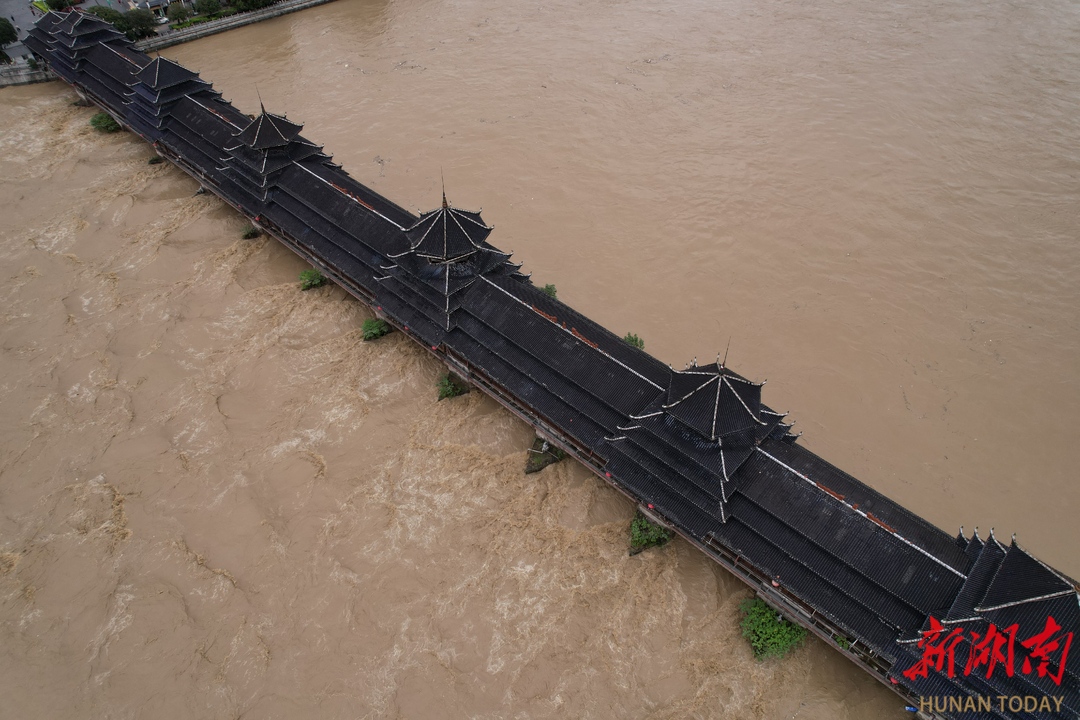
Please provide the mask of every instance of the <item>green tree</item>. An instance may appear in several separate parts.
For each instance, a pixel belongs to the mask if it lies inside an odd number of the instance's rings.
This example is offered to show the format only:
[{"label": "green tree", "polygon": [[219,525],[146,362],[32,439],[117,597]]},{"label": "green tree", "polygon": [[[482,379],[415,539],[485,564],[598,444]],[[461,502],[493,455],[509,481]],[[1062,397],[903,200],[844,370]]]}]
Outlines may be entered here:
[{"label": "green tree", "polygon": [[237,0],[234,5],[241,11],[248,11],[262,8],[274,4],[275,0]]},{"label": "green tree", "polygon": [[195,9],[198,14],[209,16],[216,14],[221,11],[221,3],[217,0],[196,0],[195,5]]},{"label": "green tree", "polygon": [[124,27],[117,26],[132,40],[137,40],[155,35],[157,22],[153,13],[148,10],[142,9],[134,9],[123,14]]},{"label": "green tree", "polygon": [[637,335],[633,333],[628,333],[623,337],[624,341],[633,346],[639,349],[644,349],[644,341]]},{"label": "green tree", "polygon": [[11,62],[10,58],[3,50],[3,46],[17,41],[18,39],[16,30],[10,21],[5,18],[0,18],[0,63],[7,64]]},{"label": "green tree", "polygon": [[11,22],[6,18],[0,17],[0,46],[15,42],[17,41],[18,37],[15,29]]},{"label": "green tree", "polygon": [[190,13],[187,8],[180,2],[173,2],[168,6],[167,13],[168,19],[172,22],[182,22],[190,16]]},{"label": "green tree", "polygon": [[94,15],[114,25],[123,32],[125,29],[121,28],[123,21],[123,13],[110,7],[95,5],[87,9],[86,12]]},{"label": "green tree", "polygon": [[76,0],[45,0],[47,6],[54,11],[61,11],[75,4]]}]

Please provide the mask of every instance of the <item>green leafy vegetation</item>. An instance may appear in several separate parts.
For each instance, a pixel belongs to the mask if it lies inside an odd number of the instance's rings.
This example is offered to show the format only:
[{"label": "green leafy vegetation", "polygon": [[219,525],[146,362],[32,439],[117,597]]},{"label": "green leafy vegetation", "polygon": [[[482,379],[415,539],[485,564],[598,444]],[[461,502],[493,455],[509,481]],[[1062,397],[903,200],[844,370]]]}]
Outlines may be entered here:
[{"label": "green leafy vegetation", "polygon": [[740,606],[743,618],[740,624],[743,637],[749,641],[756,659],[761,660],[771,657],[784,657],[803,643],[808,633],[806,629],[785,619],[775,610],[758,597],[743,601]]},{"label": "green leafy vegetation", "polygon": [[40,69],[40,65],[34,57],[29,57],[27,60],[27,65],[31,70],[36,71]]},{"label": "green leafy vegetation", "polygon": [[452,375],[452,374],[448,373],[440,377],[437,384],[438,392],[438,400],[455,397],[467,393],[467,385],[462,381]]},{"label": "green leafy vegetation", "polygon": [[328,281],[321,272],[315,269],[310,269],[301,272],[300,275],[301,290],[304,291],[322,286]]},{"label": "green leafy vegetation", "polygon": [[379,318],[370,318],[365,320],[362,325],[362,336],[365,341],[375,340],[391,332],[392,328],[387,322]]},{"label": "green leafy vegetation", "polygon": [[540,289],[546,294],[553,298],[557,298],[557,292],[555,284],[547,284]]},{"label": "green leafy vegetation", "polygon": [[850,649],[852,643],[848,639],[840,635],[834,635],[833,638],[834,641],[841,649],[846,650]]},{"label": "green leafy vegetation", "polygon": [[[131,10],[125,13],[106,6],[95,5],[87,8],[86,12],[94,15],[114,25],[118,31],[125,33],[132,41],[151,36],[156,34],[157,21],[153,13],[148,10],[142,9]],[[178,3],[175,7],[182,7]]]},{"label": "green leafy vegetation", "polygon": [[633,346],[639,349],[644,349],[644,341],[637,335],[633,333],[628,333],[623,337],[624,341]]},{"label": "green leafy vegetation", "polygon": [[151,11],[143,9],[134,9],[124,13],[124,22],[125,28],[121,28],[130,39],[135,40],[150,37],[156,35],[157,23],[157,19]]},{"label": "green leafy vegetation", "polygon": [[61,11],[75,4],[77,0],[45,0],[45,4],[49,10],[57,11]]},{"label": "green leafy vegetation", "polygon": [[171,24],[170,27],[175,30],[182,29],[209,22],[210,22],[219,18],[215,16],[200,16],[181,22]]},{"label": "green leafy vegetation", "polygon": [[[257,238],[261,234],[260,230],[253,225],[248,225],[245,229],[242,235],[242,239],[252,239]],[[303,271],[306,272],[314,272],[321,277],[317,271]],[[301,273],[301,279],[303,282],[304,273]]]},{"label": "green leafy vegetation", "polygon": [[0,17],[0,63],[7,64],[12,62],[11,58],[1,48],[5,45],[16,42],[18,39],[17,31],[11,22],[6,18]]},{"label": "green leafy vegetation", "polygon": [[160,156],[155,155],[148,160],[148,165],[153,165],[162,164],[165,160]]},{"label": "green leafy vegetation", "polygon": [[107,113],[103,112],[99,112],[90,119],[90,125],[99,131],[105,133],[111,133],[116,132],[122,129],[115,119]]},{"label": "green leafy vegetation", "polygon": [[190,12],[184,4],[179,2],[169,4],[166,15],[171,22],[182,22],[190,17]]},{"label": "green leafy vegetation", "polygon": [[122,21],[123,13],[112,8],[102,5],[94,5],[86,9],[86,12],[114,25]]},{"label": "green leafy vegetation", "polygon": [[182,29],[237,14],[240,10],[235,7],[222,8],[220,0],[197,0],[194,5],[196,16],[189,19],[182,19],[170,24],[171,29]]},{"label": "green leafy vegetation", "polygon": [[236,0],[235,5],[240,11],[247,11],[259,9],[270,6],[278,0]]},{"label": "green leafy vegetation", "polygon": [[652,522],[639,510],[631,523],[630,530],[631,546],[632,550],[640,551],[652,547],[662,545],[671,539],[673,533],[665,528]]},{"label": "green leafy vegetation", "polygon": [[525,470],[525,474],[535,473],[550,465],[560,461],[566,457],[566,453],[554,445],[540,437],[536,437],[527,455]]},{"label": "green leafy vegetation", "polygon": [[183,30],[184,28],[211,22],[212,21],[218,21],[223,17],[228,17],[241,12],[234,8],[225,8],[214,12],[196,16],[179,23],[174,23],[169,26],[175,30]]},{"label": "green leafy vegetation", "polygon": [[87,13],[94,15],[103,20],[112,24],[118,29],[122,30],[121,26],[124,21],[124,17],[123,13],[112,8],[101,5],[95,5],[86,9]]}]

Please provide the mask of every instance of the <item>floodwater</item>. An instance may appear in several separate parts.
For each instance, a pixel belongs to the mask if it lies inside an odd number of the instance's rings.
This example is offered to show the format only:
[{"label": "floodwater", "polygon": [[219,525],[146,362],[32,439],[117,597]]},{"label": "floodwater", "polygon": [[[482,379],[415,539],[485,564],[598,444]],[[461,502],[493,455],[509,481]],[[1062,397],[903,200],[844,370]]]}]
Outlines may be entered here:
[{"label": "floodwater", "polygon": [[[816,640],[783,662],[755,663],[736,626],[743,586],[682,541],[631,558],[625,553],[631,504],[572,462],[523,476],[529,429],[479,394],[436,403],[437,363],[397,335],[366,345],[357,332],[367,311],[336,287],[300,293],[295,278],[304,265],[273,240],[242,240],[243,220],[171,165],[147,166],[150,149],[131,135],[98,136],[69,89],[56,84],[0,90],[0,673],[5,712],[15,717],[489,718],[538,717],[866,719],[906,717],[898,698]],[[767,383],[765,401],[798,421],[804,445],[953,533],[960,524],[1018,540],[1050,564],[1080,577],[1080,497],[1070,444],[1080,417],[1080,244],[1080,6],[1069,2],[698,2],[517,3],[341,0],[331,4],[163,51],[198,71],[242,109],[285,112],[361,181],[409,208],[435,208],[443,174],[452,204],[483,209],[498,247],[514,251],[537,282],[617,332],[636,331],[654,354],[677,367],[726,352],[733,369]]]}]

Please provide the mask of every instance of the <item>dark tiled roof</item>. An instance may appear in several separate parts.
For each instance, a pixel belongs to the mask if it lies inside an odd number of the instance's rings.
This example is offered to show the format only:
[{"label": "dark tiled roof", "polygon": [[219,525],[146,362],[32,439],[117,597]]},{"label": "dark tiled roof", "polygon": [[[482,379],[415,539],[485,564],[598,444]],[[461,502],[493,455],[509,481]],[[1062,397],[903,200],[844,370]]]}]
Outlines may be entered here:
[{"label": "dark tiled roof", "polygon": [[237,139],[242,143],[256,150],[286,146],[298,136],[303,126],[288,120],[284,117],[267,113],[263,107],[260,115],[250,122],[244,130],[237,135]]},{"label": "dark tiled roof", "polygon": [[765,424],[760,418],[761,386],[747,381],[736,375],[725,371],[716,363],[700,367],[694,366],[672,374],[664,409],[703,436],[714,440]]},{"label": "dark tiled roof", "polygon": [[1069,594],[1075,595],[1076,589],[1069,581],[1033,557],[1014,543],[1009,549],[994,576],[986,593],[976,609],[982,612],[1007,606],[1017,605],[1048,597]]},{"label": "dark tiled roof", "polygon": [[160,91],[182,83],[199,79],[198,74],[185,68],[178,63],[159,56],[142,68],[137,78],[149,88]]},{"label": "dark tiled roof", "polygon": [[992,540],[986,544],[976,541],[981,550],[974,565],[969,572],[968,577],[943,620],[947,622],[955,622],[968,620],[979,616],[974,607],[985,594],[1005,555],[1005,550],[997,541]]},{"label": "dark tiled roof", "polygon": [[493,229],[484,223],[478,212],[461,210],[448,205],[444,195],[442,208],[422,214],[419,220],[406,230],[410,245],[410,250],[417,255],[435,262],[456,262],[464,259],[484,248],[484,242]]}]

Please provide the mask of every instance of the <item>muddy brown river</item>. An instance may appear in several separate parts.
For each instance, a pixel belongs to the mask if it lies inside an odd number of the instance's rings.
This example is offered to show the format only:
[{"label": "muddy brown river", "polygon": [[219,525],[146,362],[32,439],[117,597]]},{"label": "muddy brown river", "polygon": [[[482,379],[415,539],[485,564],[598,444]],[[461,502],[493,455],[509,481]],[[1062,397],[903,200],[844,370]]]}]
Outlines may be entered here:
[{"label": "muddy brown river", "polygon": [[[436,403],[438,364],[399,335],[364,344],[358,331],[367,311],[337,287],[300,293],[295,277],[306,266],[272,239],[241,240],[245,221],[171,165],[146,165],[152,150],[132,134],[97,135],[69,87],[56,83],[0,91],[0,686],[5,718],[740,718],[819,720],[907,717],[899,698],[816,640],[782,662],[757,663],[739,634],[737,607],[750,591],[683,541],[628,558],[629,502],[572,462],[522,475],[530,429],[479,393]],[[804,445],[947,530],[995,527],[1062,571],[1080,578],[1080,498],[1072,442],[1080,416],[1080,6],[1072,2],[700,2],[524,3],[344,0],[162,51],[198,71],[243,110],[285,112],[362,182],[411,209],[437,206],[442,173],[451,203],[484,210],[492,238],[562,299],[619,333],[637,332],[650,352],[678,367],[728,351],[729,366],[766,385],[764,401],[796,418]]]}]

